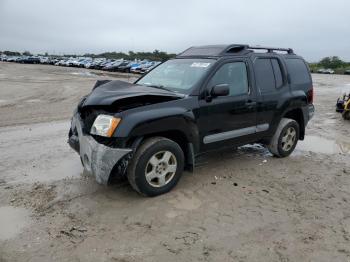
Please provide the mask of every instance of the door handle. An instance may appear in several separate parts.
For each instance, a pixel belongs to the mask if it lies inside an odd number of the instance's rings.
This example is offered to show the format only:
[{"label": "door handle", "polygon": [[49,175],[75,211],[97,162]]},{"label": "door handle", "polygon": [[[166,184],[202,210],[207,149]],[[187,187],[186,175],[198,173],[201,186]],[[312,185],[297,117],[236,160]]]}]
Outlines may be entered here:
[{"label": "door handle", "polygon": [[245,106],[252,107],[256,105],[256,102],[251,100],[247,100],[245,104],[247,105]]}]

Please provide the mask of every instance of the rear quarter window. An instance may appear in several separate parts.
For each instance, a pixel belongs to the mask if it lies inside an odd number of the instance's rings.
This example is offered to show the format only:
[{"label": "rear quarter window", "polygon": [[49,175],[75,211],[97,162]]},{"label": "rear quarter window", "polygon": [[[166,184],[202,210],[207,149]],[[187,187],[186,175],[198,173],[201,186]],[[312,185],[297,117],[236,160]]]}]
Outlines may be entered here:
[{"label": "rear quarter window", "polygon": [[292,58],[294,59],[285,59],[286,64],[291,83],[291,84],[295,84],[297,85],[302,84],[306,84],[311,82],[309,71],[305,63],[302,59]]}]

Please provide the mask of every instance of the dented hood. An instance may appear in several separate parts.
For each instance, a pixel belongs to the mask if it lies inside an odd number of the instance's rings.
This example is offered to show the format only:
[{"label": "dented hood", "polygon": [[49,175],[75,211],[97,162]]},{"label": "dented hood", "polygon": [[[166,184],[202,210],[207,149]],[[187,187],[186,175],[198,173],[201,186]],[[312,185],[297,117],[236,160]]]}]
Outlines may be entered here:
[{"label": "dented hood", "polygon": [[109,105],[113,104],[115,101],[131,97],[143,96],[147,95],[154,96],[179,97],[184,97],[184,95],[169,91],[157,88],[128,83],[123,81],[116,80],[114,81],[110,81],[97,87],[93,89],[84,102],[84,106]]}]

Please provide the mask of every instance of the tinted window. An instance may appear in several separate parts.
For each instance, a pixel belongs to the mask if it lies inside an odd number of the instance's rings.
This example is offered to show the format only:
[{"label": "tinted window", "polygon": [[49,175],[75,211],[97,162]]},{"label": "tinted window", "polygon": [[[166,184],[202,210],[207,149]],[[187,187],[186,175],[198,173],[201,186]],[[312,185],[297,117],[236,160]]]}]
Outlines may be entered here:
[{"label": "tinted window", "polygon": [[303,60],[299,59],[286,59],[286,63],[288,72],[290,76],[290,80],[292,84],[305,84],[310,83],[311,80],[309,74],[308,69],[306,65]]},{"label": "tinted window", "polygon": [[271,59],[271,61],[273,68],[275,79],[276,84],[276,88],[278,88],[282,87],[283,83],[283,79],[281,70],[280,65],[277,59]]},{"label": "tinted window", "polygon": [[230,90],[229,95],[232,96],[237,95],[244,94],[248,93],[248,81],[246,64],[243,62],[235,62],[229,63],[223,65],[215,74],[212,78],[210,82],[210,87],[220,84],[228,84]]},{"label": "tinted window", "polygon": [[257,85],[262,93],[269,92],[275,90],[275,81],[273,69],[270,59],[260,59],[260,58],[255,61],[254,65],[255,69],[256,81]]}]

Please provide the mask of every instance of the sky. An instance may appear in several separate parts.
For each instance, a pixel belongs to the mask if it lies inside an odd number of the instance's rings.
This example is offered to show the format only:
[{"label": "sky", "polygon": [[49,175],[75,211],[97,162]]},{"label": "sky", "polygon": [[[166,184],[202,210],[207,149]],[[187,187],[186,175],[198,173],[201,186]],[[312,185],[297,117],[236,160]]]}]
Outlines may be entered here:
[{"label": "sky", "polygon": [[71,54],[98,53],[109,51],[152,51],[156,49],[176,54],[191,46],[213,44],[240,44],[263,45],[277,47],[291,47],[310,62],[315,62],[326,56],[336,55],[350,62],[350,0],[342,0],[215,0],[93,0],[0,0],[0,50],[21,51],[28,51],[35,53]]}]

